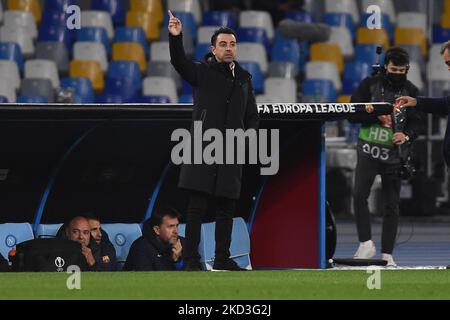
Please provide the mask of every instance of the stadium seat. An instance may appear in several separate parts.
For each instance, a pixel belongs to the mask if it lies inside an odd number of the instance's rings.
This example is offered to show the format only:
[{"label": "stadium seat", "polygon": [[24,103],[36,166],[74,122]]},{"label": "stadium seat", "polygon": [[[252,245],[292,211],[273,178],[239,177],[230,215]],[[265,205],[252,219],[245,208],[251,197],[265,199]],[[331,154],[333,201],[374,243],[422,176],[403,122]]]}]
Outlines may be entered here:
[{"label": "stadium seat", "polygon": [[167,41],[155,41],[157,42],[152,42],[150,46],[150,60],[153,61],[165,61],[170,62],[169,42]]},{"label": "stadium seat", "polygon": [[42,59],[51,60],[55,62],[57,66],[59,72],[67,73],[69,69],[69,59],[67,49],[64,43],[60,42],[36,42],[36,59]]},{"label": "stadium seat", "polygon": [[426,68],[425,60],[422,54],[421,48],[415,45],[400,45],[400,47],[401,47],[407,51],[411,62],[416,62],[420,68],[421,72],[425,74]]},{"label": "stadium seat", "polygon": [[429,57],[429,61],[434,63],[438,63],[442,62],[442,58],[441,51],[442,44],[433,44],[430,48]]},{"label": "stadium seat", "polygon": [[442,14],[441,20],[441,24],[439,25],[443,28],[447,28],[446,29],[450,28],[450,12],[444,12],[446,13]]},{"label": "stadium seat", "polygon": [[175,81],[171,78],[165,77],[146,77],[143,81],[143,96],[157,95],[168,96],[171,103],[178,103],[178,98]]},{"label": "stadium seat", "polygon": [[339,45],[334,43],[316,43],[311,45],[310,50],[310,60],[314,62],[314,61],[318,61],[331,62],[335,64],[340,74],[344,71],[344,59],[340,49]]},{"label": "stadium seat", "polygon": [[[230,256],[241,268],[248,269],[252,269],[250,258],[250,239],[247,227],[245,221],[241,218],[233,218],[233,224],[230,249]],[[216,223],[212,222],[210,223],[203,223],[201,227],[201,238],[199,248],[202,268],[206,270],[211,270],[213,266],[215,251],[215,229]]]},{"label": "stadium seat", "polygon": [[192,95],[193,93],[192,87],[187,81],[183,79],[182,82],[182,95],[187,94],[188,94]]},{"label": "stadium seat", "polygon": [[5,103],[9,103],[8,98],[4,96],[0,95],[0,103],[4,104]]},{"label": "stadium seat", "polygon": [[272,61],[269,65],[268,72],[268,76],[271,77],[278,77],[285,78],[294,79],[297,77],[298,73],[298,66],[295,64],[291,62],[279,61]]},{"label": "stadium seat", "polygon": [[23,11],[8,10],[4,12],[3,22],[4,20],[4,25],[13,27],[17,28],[21,28],[25,29],[28,34],[33,38],[31,39],[36,39],[38,32],[35,20],[33,15],[29,12]]},{"label": "stadium seat", "polygon": [[346,95],[352,95],[358,87],[361,81],[359,80],[347,79],[343,79],[342,84],[342,90],[341,94]]},{"label": "stadium seat", "polygon": [[261,71],[259,64],[255,62],[251,62],[241,61],[239,62],[241,66],[241,67],[248,71],[252,76],[252,83],[254,91],[258,94],[264,92],[264,77]]},{"label": "stadium seat", "polygon": [[350,103],[351,101],[351,95],[339,95],[337,99],[337,102],[340,103]]},{"label": "stadium seat", "polygon": [[130,11],[143,12],[145,12],[150,14],[152,18],[152,20],[154,20],[159,24],[163,23],[163,18],[164,14],[162,5],[161,0],[130,0]]},{"label": "stadium seat", "polygon": [[45,12],[52,11],[58,11],[65,12],[67,8],[71,5],[77,5],[79,1],[75,0],[46,0],[43,12],[43,15],[45,15]]},{"label": "stadium seat", "polygon": [[42,17],[42,21],[39,27],[39,32],[41,32],[46,29],[47,29],[52,26],[57,27],[66,27],[67,25],[67,21],[70,15],[64,11],[60,10],[55,11],[53,10],[45,10],[43,13]]},{"label": "stadium seat", "polygon": [[19,95],[17,98],[17,103],[21,103],[40,104],[48,104],[49,102],[47,98],[48,97],[40,96],[25,96]]},{"label": "stadium seat", "polygon": [[170,62],[162,61],[150,61],[148,65],[147,76],[151,76],[168,77],[173,78],[176,84],[177,90],[181,90],[182,86],[182,81],[181,77],[178,73],[174,68]]},{"label": "stadium seat", "polygon": [[5,26],[5,25],[0,28],[0,42],[14,42],[20,45],[21,51],[23,55],[29,57],[33,55],[35,51],[35,49],[32,37],[22,28],[19,28],[11,26]]},{"label": "stadium seat", "polygon": [[265,95],[272,95],[281,97],[284,99],[279,102],[292,103],[297,102],[297,84],[294,79],[280,78],[271,78],[269,77],[265,79],[264,85],[265,91]]},{"label": "stadium seat", "polygon": [[193,102],[193,98],[192,94],[182,94],[179,98],[179,103],[183,103],[192,104]]},{"label": "stadium seat", "polygon": [[429,88],[429,92],[430,96],[436,97],[440,97],[449,96],[450,94],[450,80],[432,80]]},{"label": "stadium seat", "polygon": [[94,91],[97,92],[104,90],[104,76],[99,63],[96,61],[89,61],[71,60],[69,67],[69,77],[83,77],[87,78],[91,81]]},{"label": "stadium seat", "polygon": [[124,103],[124,100],[120,95],[116,94],[104,93],[104,94],[96,96],[95,99],[95,103],[114,104],[119,104]]},{"label": "stadium seat", "polygon": [[331,27],[331,31],[330,38],[329,37],[328,43],[333,43],[338,45],[342,54],[345,59],[349,59],[353,58],[354,54],[354,48],[351,34],[349,30],[347,28],[343,27]]},{"label": "stadium seat", "polygon": [[114,42],[135,42],[140,44],[143,46],[145,54],[147,57],[149,54],[149,48],[145,33],[144,32],[142,28],[136,27],[120,27],[115,29],[115,35]]},{"label": "stadium seat", "polygon": [[350,13],[334,12],[329,12],[324,14],[324,21],[327,25],[337,27],[343,27],[347,28],[350,32],[352,39],[355,39],[356,35],[356,29],[355,24],[354,24],[352,15]]},{"label": "stadium seat", "polygon": [[357,0],[325,0],[325,12],[346,13],[348,13],[352,15],[354,24],[355,23],[359,23],[360,20],[358,7],[356,1]]},{"label": "stadium seat", "polygon": [[48,101],[48,103],[54,103],[54,90],[51,81],[48,79],[41,79],[43,78],[36,79],[30,78],[26,78],[21,81],[20,95],[25,96],[41,96],[45,97]]},{"label": "stadium seat", "polygon": [[112,53],[112,60],[134,61],[138,63],[140,68],[141,73],[145,73],[147,70],[147,63],[145,54],[143,46],[141,44],[133,42],[117,42],[113,44]]},{"label": "stadium seat", "polygon": [[102,229],[107,233],[112,244],[113,244],[116,251],[116,257],[119,264],[119,268],[126,260],[131,244],[138,238],[143,235],[139,224],[131,224],[115,223],[113,224],[102,224]]},{"label": "stadium seat", "polygon": [[10,79],[0,77],[0,95],[6,97],[9,103],[13,103],[16,102],[16,91],[14,87],[14,85],[10,80]]},{"label": "stadium seat", "polygon": [[345,65],[344,74],[344,79],[359,81],[360,81],[367,77],[371,75],[372,71],[372,67],[369,63],[361,61],[355,61],[353,62],[348,63]]},{"label": "stadium seat", "polygon": [[[197,39],[197,28],[195,20],[193,15],[189,12],[184,12],[174,11],[173,14],[175,16],[181,21],[184,30],[189,30],[190,33],[195,43]],[[168,14],[164,15],[163,27],[164,27],[166,31],[168,23],[169,19]],[[167,31],[165,32],[168,33]]]},{"label": "stadium seat", "polygon": [[[367,45],[358,44],[355,48],[355,61],[365,62],[371,65],[376,64],[378,55],[376,53],[377,45]],[[382,52],[380,59],[380,63],[383,64],[384,60],[384,52]]]},{"label": "stadium seat", "polygon": [[102,43],[98,42],[87,42],[75,42],[73,48],[73,60],[82,60],[87,61],[85,60],[91,61],[90,60],[99,62],[102,71],[106,73],[108,66],[108,59],[105,48]]},{"label": "stadium seat", "polygon": [[60,83],[59,82],[59,76],[56,64],[53,60],[34,59],[30,59],[25,62],[24,78],[35,78],[48,79],[51,81],[53,88],[58,88]]},{"label": "stadium seat", "polygon": [[333,84],[332,80],[316,79],[306,79],[303,83],[302,91],[303,95],[302,98],[302,102],[315,102],[319,103],[332,102],[336,102],[336,91]]},{"label": "stadium seat", "polygon": [[420,47],[423,55],[425,58],[428,54],[428,42],[426,36],[421,29],[413,28],[396,28],[394,35],[394,42],[396,46],[403,45],[416,45]]},{"label": "stadium seat", "polygon": [[388,15],[390,20],[392,24],[396,24],[396,13],[394,5],[392,0],[362,0],[361,10],[366,13],[367,8],[371,5],[376,5],[380,7],[382,13]]},{"label": "stadium seat", "polygon": [[401,0],[395,0],[394,3],[395,8],[396,12],[426,12],[428,9],[428,5],[427,1],[421,1]]},{"label": "stadium seat", "polygon": [[111,16],[109,12],[94,10],[86,10],[81,12],[81,27],[102,27],[106,29],[109,40],[112,40],[114,36],[114,29]]},{"label": "stadium seat", "polygon": [[284,97],[277,95],[260,94],[255,96],[256,103],[262,103],[260,104],[267,103],[280,103],[280,101],[284,101]]},{"label": "stadium seat", "polygon": [[39,224],[36,230],[35,238],[51,238],[55,237],[58,231],[64,223],[59,223],[57,224]]},{"label": "stadium seat", "polygon": [[152,104],[163,103],[170,103],[170,98],[167,96],[152,95],[150,96],[143,96],[139,97],[139,102],[142,103],[148,103]]},{"label": "stadium seat", "polygon": [[448,81],[449,77],[448,78],[449,73],[448,69],[442,61],[436,60],[430,60],[427,65],[427,76],[429,81],[435,81],[433,80],[442,81]]},{"label": "stadium seat", "polygon": [[384,29],[375,29],[371,30],[366,28],[358,28],[357,33],[357,39],[356,43],[359,44],[370,44],[381,45],[385,48],[383,49],[385,50],[389,49],[390,45],[390,43],[388,35],[386,30]]},{"label": "stadium seat", "polygon": [[205,55],[212,51],[210,50],[211,46],[211,45],[207,43],[198,43],[196,47],[194,56],[195,60],[199,61],[203,61]]},{"label": "stadium seat", "polygon": [[29,223],[4,223],[0,225],[0,252],[2,256],[8,259],[8,254],[10,250],[15,248],[17,244],[34,238],[32,227]]},{"label": "stadium seat", "polygon": [[247,27],[243,28],[238,28],[236,32],[237,34],[237,40],[238,38],[240,43],[244,42],[253,43],[259,43],[263,44],[267,53],[271,52],[270,51],[270,44],[265,30],[261,28]]},{"label": "stadium seat", "polygon": [[159,39],[160,35],[160,30],[158,22],[154,19],[152,17],[150,13],[137,11],[129,11],[126,15],[126,27],[135,27],[142,28],[146,36],[147,40],[151,41],[155,41]]},{"label": "stadium seat", "polygon": [[16,91],[20,88],[20,73],[17,65],[15,61],[7,60],[0,60],[0,78],[10,81]]},{"label": "stadium seat", "polygon": [[290,19],[296,21],[308,23],[313,23],[316,21],[315,20],[312,14],[308,11],[289,11],[287,12],[286,13],[286,19]]},{"label": "stadium seat", "polygon": [[132,79],[120,78],[122,79],[116,78],[106,78],[105,83],[105,94],[116,95],[120,96],[122,101],[125,103],[130,103],[135,102],[139,94],[139,87],[134,83],[133,83]]},{"label": "stadium seat", "polygon": [[112,79],[128,79],[132,81],[137,89],[141,89],[142,85],[142,78],[138,63],[134,61],[116,61],[112,60],[109,64],[107,72],[106,77]]},{"label": "stadium seat", "polygon": [[3,13],[4,9],[3,11],[3,5],[1,0],[0,3],[0,24],[4,23],[3,22]]},{"label": "stadium seat", "polygon": [[443,43],[450,39],[450,28],[445,29],[438,26],[435,26],[433,29],[433,35],[432,42],[435,43]]},{"label": "stadium seat", "polygon": [[20,71],[23,71],[24,65],[22,52],[20,47],[17,43],[11,42],[0,42],[0,60],[8,60],[15,61],[18,66]]},{"label": "stadium seat", "polygon": [[[195,52],[195,48],[194,41],[189,30],[187,29],[183,31],[183,44],[185,52],[185,53],[188,58],[193,56]],[[167,31],[167,26],[162,26],[161,29],[161,35],[159,39],[160,42],[168,42],[169,40],[169,34]]]},{"label": "stadium seat", "polygon": [[125,0],[96,0],[91,2],[91,9],[93,10],[104,11],[108,12],[111,16],[112,20],[115,25],[123,25],[125,22]]},{"label": "stadium seat", "polygon": [[306,79],[315,79],[332,80],[335,88],[336,92],[340,92],[342,88],[342,84],[336,64],[330,62],[326,62],[312,61],[307,63],[305,68],[306,70]]},{"label": "stadium seat", "polygon": [[[383,13],[381,16],[381,21],[380,19],[381,24],[381,28],[385,29],[388,35],[389,40],[391,41],[393,40],[394,32],[394,28],[392,24],[388,15]],[[370,13],[366,13],[361,16],[361,20],[360,27],[367,28],[367,20],[373,15]]]},{"label": "stadium seat", "polygon": [[442,11],[446,13],[450,12],[450,0],[444,0],[444,11]]},{"label": "stadium seat", "polygon": [[202,15],[202,11],[200,5],[200,1],[198,0],[168,0],[167,4],[168,2],[167,8],[173,12],[188,12],[190,13],[194,16],[196,24],[200,24],[201,23]]},{"label": "stadium seat", "polygon": [[245,10],[240,12],[239,17],[239,24],[241,28],[262,28],[266,32],[268,40],[271,42],[274,37],[274,29],[273,22],[271,16],[268,12],[264,11],[249,10]]},{"label": "stadium seat", "polygon": [[237,52],[237,61],[253,61],[259,63],[261,70],[264,74],[268,71],[268,61],[266,51],[263,45],[259,43],[253,43],[239,42],[239,49]]},{"label": "stadium seat", "polygon": [[67,49],[68,53],[72,53],[72,44],[75,33],[69,30],[65,27],[55,26],[49,26],[43,29],[41,27],[38,37],[38,41],[47,42],[60,42],[65,44]]},{"label": "stadium seat", "polygon": [[408,80],[410,80],[421,92],[425,87],[425,85],[422,77],[420,65],[416,62],[410,62],[410,68],[407,75]]},{"label": "stadium seat", "polygon": [[206,11],[203,13],[203,17],[202,22],[203,26],[224,26],[232,28],[234,30],[236,30],[238,25],[236,17],[233,12],[223,10],[225,11]]},{"label": "stadium seat", "polygon": [[80,77],[76,78],[67,77],[61,80],[61,88],[72,88],[74,91],[74,102],[82,104],[83,103],[94,103],[94,94],[93,90],[92,85],[89,79]]},{"label": "stadium seat", "polygon": [[[76,37],[76,41],[79,42],[97,42],[102,43],[107,54],[110,55],[111,53],[111,46],[108,38],[106,29],[102,27],[85,27],[78,30],[77,29]],[[117,33],[116,31],[115,36],[117,39]]]},{"label": "stadium seat", "polygon": [[178,235],[182,237],[185,237],[185,234],[186,224],[179,224],[178,227]]},{"label": "stadium seat", "polygon": [[37,24],[41,23],[41,9],[40,0],[8,0],[7,2],[7,6],[8,10],[15,10],[31,12],[33,15]]},{"label": "stadium seat", "polygon": [[425,13],[417,12],[400,12],[397,17],[397,27],[402,28],[414,28],[421,29],[425,35],[429,32],[428,31],[427,17]]},{"label": "stadium seat", "polygon": [[[211,44],[211,38],[215,30],[219,28],[218,26],[200,26],[198,29],[198,35],[197,40],[198,38],[198,44]],[[238,41],[241,41],[241,39],[239,38],[240,40]]]}]

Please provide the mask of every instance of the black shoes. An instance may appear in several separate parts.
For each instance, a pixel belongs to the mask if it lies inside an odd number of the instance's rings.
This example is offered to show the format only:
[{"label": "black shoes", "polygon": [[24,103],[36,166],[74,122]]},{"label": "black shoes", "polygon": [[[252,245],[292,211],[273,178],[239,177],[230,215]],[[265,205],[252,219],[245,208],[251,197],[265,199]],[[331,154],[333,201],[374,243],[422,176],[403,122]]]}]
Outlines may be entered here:
[{"label": "black shoes", "polygon": [[241,268],[238,265],[234,260],[230,259],[226,259],[224,260],[215,260],[213,266],[213,270],[218,271],[247,271],[247,269]]}]

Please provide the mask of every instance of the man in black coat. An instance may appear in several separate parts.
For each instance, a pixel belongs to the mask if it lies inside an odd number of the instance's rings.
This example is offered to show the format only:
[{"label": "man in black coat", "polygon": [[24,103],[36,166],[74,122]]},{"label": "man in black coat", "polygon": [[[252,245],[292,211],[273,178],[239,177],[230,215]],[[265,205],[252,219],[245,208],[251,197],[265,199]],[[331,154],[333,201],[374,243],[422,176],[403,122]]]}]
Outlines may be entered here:
[{"label": "man in black coat", "polygon": [[[191,137],[194,137],[194,125],[201,123],[203,132],[209,129],[216,129],[222,131],[222,138],[227,129],[235,130],[240,129],[245,130],[258,128],[259,118],[251,81],[251,75],[235,61],[237,48],[236,36],[233,30],[226,28],[220,28],[213,35],[211,41],[211,53],[206,56],[204,61],[196,63],[188,59],[185,54],[182,41],[182,28],[180,20],[169,11],[170,18],[168,26],[170,47],[171,63],[180,75],[193,86],[194,108],[192,118]],[[180,174],[179,187],[190,192],[190,197],[187,212],[186,229],[185,269],[191,271],[200,270],[198,247],[200,240],[200,230],[202,219],[207,210],[208,196],[214,196],[217,204],[215,238],[216,242],[215,257],[213,269],[224,270],[241,270],[230,257],[229,247],[231,242],[232,222],[236,206],[236,200],[240,198],[242,170],[242,164],[228,164],[220,164],[216,163],[210,164],[196,164],[183,163]],[[201,144],[203,141],[194,141],[194,147],[196,142]]]},{"label": "man in black coat", "polygon": [[108,234],[101,228],[101,224],[99,218],[90,214],[85,216],[88,220],[90,226],[91,236],[95,242],[96,246],[92,246],[95,255],[99,256],[98,267],[98,271],[116,271],[116,252],[114,247],[109,238]]},{"label": "man in black coat", "polygon": [[[376,255],[376,249],[372,238],[368,198],[376,175],[381,175],[384,200],[384,209],[382,235],[382,258],[390,266],[396,266],[392,255],[394,248],[398,225],[401,181],[399,173],[401,163],[407,156],[410,145],[418,136],[421,126],[422,118],[413,110],[407,110],[405,118],[402,125],[394,123],[391,115],[381,116],[375,116],[369,113],[352,117],[349,121],[361,123],[357,146],[357,165],[355,173],[354,198],[354,206],[356,223],[360,245],[354,256],[355,259],[369,259]],[[409,65],[409,55],[403,48],[393,47],[386,52],[383,72],[363,80],[351,98],[351,103],[384,102],[394,103],[396,98],[406,94],[416,96],[419,90],[406,78]]]},{"label": "man in black coat", "polygon": [[0,272],[5,272],[9,271],[8,261],[4,258],[2,254],[0,252]]},{"label": "man in black coat", "polygon": [[179,215],[174,209],[165,209],[156,211],[149,220],[144,223],[142,236],[134,241],[131,247],[125,264],[123,270],[126,271],[176,271],[182,264],[182,239],[178,235]]}]

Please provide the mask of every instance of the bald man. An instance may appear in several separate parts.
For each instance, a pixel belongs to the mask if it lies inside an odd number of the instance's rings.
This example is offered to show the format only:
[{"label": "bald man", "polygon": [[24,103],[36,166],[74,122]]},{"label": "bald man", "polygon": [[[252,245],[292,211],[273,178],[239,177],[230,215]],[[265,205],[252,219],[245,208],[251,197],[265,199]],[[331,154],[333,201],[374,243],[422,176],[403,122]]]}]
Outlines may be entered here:
[{"label": "bald man", "polygon": [[92,251],[89,247],[91,236],[90,226],[88,221],[85,217],[79,216],[75,216],[69,223],[65,230],[66,235],[69,240],[76,241],[82,245],[82,253],[86,260],[88,270],[97,270],[97,266],[96,262],[99,258],[95,258]]}]

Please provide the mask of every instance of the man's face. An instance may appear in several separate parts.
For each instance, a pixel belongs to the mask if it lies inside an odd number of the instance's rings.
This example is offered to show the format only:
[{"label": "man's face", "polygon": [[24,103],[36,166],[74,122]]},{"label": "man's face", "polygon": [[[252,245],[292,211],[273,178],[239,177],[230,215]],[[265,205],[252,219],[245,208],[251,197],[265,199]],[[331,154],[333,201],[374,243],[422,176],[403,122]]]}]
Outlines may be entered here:
[{"label": "man's face", "polygon": [[81,218],[76,218],[72,220],[66,232],[67,237],[71,240],[76,241],[85,246],[88,246],[90,238],[90,227],[88,221],[84,218],[79,217]]},{"label": "man's face", "polygon": [[391,62],[390,61],[388,65],[385,65],[386,70],[388,73],[405,74],[406,74],[407,70],[407,66],[397,66],[395,65]]},{"label": "man's face", "polygon": [[97,244],[100,244],[102,237],[101,229],[100,228],[101,226],[99,221],[98,220],[90,219],[89,222],[90,229],[91,235],[94,239]]},{"label": "man's face", "polygon": [[444,62],[445,62],[447,66],[449,71],[450,71],[450,50],[448,49],[447,48],[444,52],[443,56],[444,58]]},{"label": "man's face", "polygon": [[232,34],[228,34],[222,33],[217,36],[215,46],[211,46],[211,52],[215,55],[217,62],[225,62],[230,63],[236,59],[237,49],[236,37]]},{"label": "man's face", "polygon": [[170,243],[174,245],[177,242],[178,238],[178,228],[179,222],[178,218],[171,218],[167,216],[164,216],[163,220],[160,226],[156,226],[155,225],[154,230],[156,234],[161,241],[165,243]]}]

